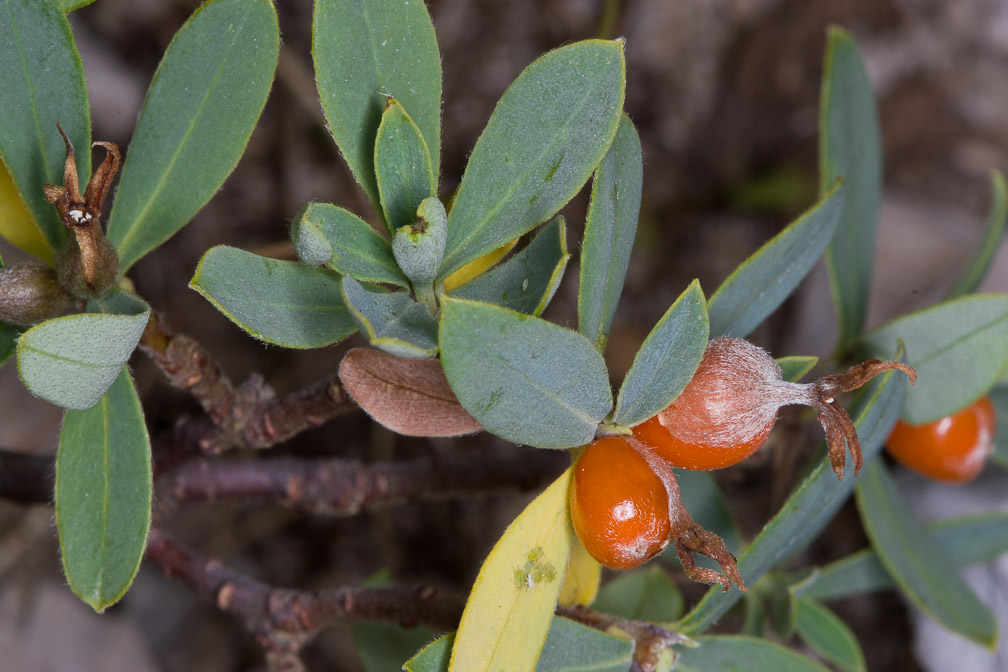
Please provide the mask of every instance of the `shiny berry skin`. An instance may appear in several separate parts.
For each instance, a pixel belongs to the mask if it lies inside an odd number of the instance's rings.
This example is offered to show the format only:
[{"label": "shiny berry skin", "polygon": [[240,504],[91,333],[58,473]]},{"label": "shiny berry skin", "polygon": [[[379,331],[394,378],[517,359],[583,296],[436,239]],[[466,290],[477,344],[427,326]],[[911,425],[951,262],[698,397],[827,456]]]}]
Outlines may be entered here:
[{"label": "shiny berry skin", "polygon": [[662,412],[632,429],[636,438],[654,449],[657,455],[676,467],[692,470],[708,470],[731,466],[751,455],[763,444],[776,421],[779,406],[789,403],[808,403],[809,397],[804,386],[783,381],[776,361],[761,348],[741,339],[719,338],[711,341],[692,379],[676,400]]},{"label": "shiny berry skin", "polygon": [[571,517],[575,531],[589,553],[602,565],[616,569],[629,569],[639,566],[665,548],[670,541],[669,496],[666,487],[642,453],[625,437],[607,437],[596,440],[585,449],[576,463],[570,493]]},{"label": "shiny berry skin", "polygon": [[934,479],[951,483],[964,483],[973,479],[981,472],[988,457],[992,452],[997,418],[990,397],[982,397],[959,412],[938,420],[920,425],[912,425],[899,421],[886,441],[886,448],[890,454],[909,468]]}]

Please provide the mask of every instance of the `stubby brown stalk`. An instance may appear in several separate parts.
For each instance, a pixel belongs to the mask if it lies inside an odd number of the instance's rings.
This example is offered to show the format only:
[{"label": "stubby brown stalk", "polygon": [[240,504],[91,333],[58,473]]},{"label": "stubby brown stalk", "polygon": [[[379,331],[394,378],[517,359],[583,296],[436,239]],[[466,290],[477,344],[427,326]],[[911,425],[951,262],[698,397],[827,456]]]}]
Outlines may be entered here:
[{"label": "stubby brown stalk", "polygon": [[44,193],[49,202],[55,204],[63,224],[73,235],[57,261],[57,272],[62,286],[76,297],[83,298],[103,293],[113,286],[118,277],[119,265],[116,250],[105,238],[100,223],[103,205],[120,163],[120,154],[116,144],[109,142],[93,142],[92,147],[103,147],[106,151],[105,159],[89,180],[83,195],[81,193],[73,145],[57,121],[57,128],[64,141],[66,148],[63,186],[44,184]]}]

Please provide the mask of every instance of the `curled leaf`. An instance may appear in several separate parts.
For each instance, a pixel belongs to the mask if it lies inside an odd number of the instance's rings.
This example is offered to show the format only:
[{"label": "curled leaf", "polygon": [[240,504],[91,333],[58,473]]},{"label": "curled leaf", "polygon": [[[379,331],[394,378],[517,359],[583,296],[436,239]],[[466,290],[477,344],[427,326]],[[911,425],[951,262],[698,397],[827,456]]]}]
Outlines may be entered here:
[{"label": "curled leaf", "polygon": [[339,375],[346,389],[356,402],[378,423],[400,434],[411,436],[442,437],[463,435],[481,431],[482,427],[458,402],[447,381],[438,360],[402,358],[372,349],[357,348],[348,352],[340,366]]}]

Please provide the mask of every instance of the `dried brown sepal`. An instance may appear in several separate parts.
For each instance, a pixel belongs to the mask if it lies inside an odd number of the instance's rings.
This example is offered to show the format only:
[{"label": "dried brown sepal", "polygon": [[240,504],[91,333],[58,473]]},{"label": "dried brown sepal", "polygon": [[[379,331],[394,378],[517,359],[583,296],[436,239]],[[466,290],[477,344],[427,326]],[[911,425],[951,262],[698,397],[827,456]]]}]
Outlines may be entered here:
[{"label": "dried brown sepal", "polygon": [[[629,437],[628,441],[646,461],[665,486],[668,495],[669,515],[671,528],[670,539],[686,575],[694,581],[711,584],[720,583],[724,592],[729,591],[733,582],[743,593],[748,590],[738,570],[736,557],[728,551],[722,538],[695,523],[682,501],[681,493],[675,476],[669,464],[656,455],[648,446],[634,438]],[[720,565],[723,573],[697,566],[694,557],[695,553],[711,558]]]},{"label": "dried brown sepal", "polygon": [[852,421],[837,399],[840,393],[852,391],[861,387],[879,374],[892,370],[900,370],[908,376],[912,385],[916,380],[916,372],[914,368],[901,362],[885,361],[872,358],[852,367],[843,373],[823,377],[810,385],[813,392],[812,405],[817,412],[817,417],[825,432],[831,464],[840,481],[842,481],[846,459],[846,450],[849,449],[853,459],[855,476],[859,473],[863,460],[860,442]]},{"label": "dried brown sepal", "polygon": [[409,436],[444,437],[464,435],[482,431],[482,426],[461,406],[449,385],[438,360],[401,358],[379,351],[366,348],[356,348],[347,353],[340,365],[339,376],[348,393],[376,422],[398,433]]}]

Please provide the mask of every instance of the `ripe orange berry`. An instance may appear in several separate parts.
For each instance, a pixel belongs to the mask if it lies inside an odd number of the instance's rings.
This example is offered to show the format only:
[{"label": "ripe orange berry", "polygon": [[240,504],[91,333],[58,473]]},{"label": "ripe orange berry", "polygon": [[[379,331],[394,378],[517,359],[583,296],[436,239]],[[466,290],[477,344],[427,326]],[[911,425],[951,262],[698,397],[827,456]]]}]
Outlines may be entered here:
[{"label": "ripe orange berry", "polygon": [[911,367],[897,362],[887,362],[871,359],[839,375],[825,377],[807,385],[784,381],[776,361],[763,349],[742,339],[721,337],[711,340],[692,379],[677,399],[659,414],[633,428],[633,435],[673,466],[693,470],[706,470],[731,466],[752,454],[764,442],[776,421],[778,409],[783,405],[800,404],[814,407],[826,432],[831,461],[835,472],[841,479],[845,462],[845,444],[850,447],[856,474],[861,464],[860,444],[852,422],[836,399],[840,393],[855,389],[883,371],[899,368],[914,380],[916,374]]},{"label": "ripe orange berry", "polygon": [[957,413],[929,423],[914,425],[898,422],[887,440],[886,447],[891,455],[908,467],[926,476],[951,483],[964,483],[973,479],[982,471],[988,456],[992,453],[996,424],[994,407],[989,397],[982,397]]},{"label": "ripe orange berry", "polygon": [[625,437],[607,437],[596,440],[587,447],[577,461],[570,493],[571,517],[575,531],[589,553],[604,566],[616,569],[629,569],[640,565],[664,549],[670,541],[669,495],[665,485],[642,454]]}]

